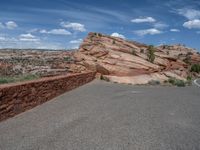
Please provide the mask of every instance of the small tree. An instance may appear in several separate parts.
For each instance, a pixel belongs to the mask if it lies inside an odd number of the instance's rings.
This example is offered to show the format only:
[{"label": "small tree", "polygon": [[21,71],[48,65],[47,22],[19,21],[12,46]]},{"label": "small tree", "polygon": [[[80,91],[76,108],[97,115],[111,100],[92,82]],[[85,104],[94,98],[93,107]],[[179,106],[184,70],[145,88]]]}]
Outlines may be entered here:
[{"label": "small tree", "polygon": [[191,70],[189,71],[193,72],[200,73],[200,65],[198,64],[194,64],[191,66]]},{"label": "small tree", "polygon": [[155,49],[153,45],[149,45],[151,46],[148,46],[147,50],[147,54],[148,62],[149,60],[152,64],[153,63],[155,59],[155,55],[154,52],[155,54]]}]

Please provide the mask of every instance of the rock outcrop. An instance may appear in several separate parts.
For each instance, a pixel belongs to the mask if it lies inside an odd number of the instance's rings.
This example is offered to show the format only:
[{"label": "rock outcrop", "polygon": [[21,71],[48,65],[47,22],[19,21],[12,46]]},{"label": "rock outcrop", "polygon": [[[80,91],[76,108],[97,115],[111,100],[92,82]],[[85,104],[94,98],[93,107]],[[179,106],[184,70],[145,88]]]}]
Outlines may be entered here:
[{"label": "rock outcrop", "polygon": [[79,49],[74,55],[75,59],[82,65],[91,70],[95,71],[100,74],[112,81],[121,83],[144,84],[151,80],[155,80],[164,81],[171,77],[186,80],[189,73],[189,68],[192,63],[200,63],[200,56],[195,50],[181,45],[177,45],[169,46],[165,45],[153,48],[155,49],[154,55],[156,59],[152,62],[148,61],[148,45],[143,44],[126,40],[120,38],[103,35],[99,33],[90,33],[85,40],[84,40]]}]

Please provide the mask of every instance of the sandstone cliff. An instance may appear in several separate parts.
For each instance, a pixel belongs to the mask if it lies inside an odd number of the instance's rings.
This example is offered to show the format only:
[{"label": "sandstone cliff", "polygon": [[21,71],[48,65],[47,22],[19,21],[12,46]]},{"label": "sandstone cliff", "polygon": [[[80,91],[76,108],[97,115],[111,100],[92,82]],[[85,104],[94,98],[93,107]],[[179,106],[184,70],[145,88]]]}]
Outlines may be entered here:
[{"label": "sandstone cliff", "polygon": [[195,50],[181,45],[177,45],[169,46],[165,45],[153,48],[155,49],[154,55],[156,59],[152,62],[148,61],[147,49],[148,45],[143,44],[135,42],[125,40],[120,38],[103,35],[99,33],[89,33],[88,35],[81,45],[78,51],[73,55],[79,63],[84,66],[91,70],[93,70],[107,78],[112,81],[122,83],[145,84],[152,80],[164,81],[171,77],[177,78],[185,81],[189,73],[189,69],[191,64],[200,62],[200,56]]}]

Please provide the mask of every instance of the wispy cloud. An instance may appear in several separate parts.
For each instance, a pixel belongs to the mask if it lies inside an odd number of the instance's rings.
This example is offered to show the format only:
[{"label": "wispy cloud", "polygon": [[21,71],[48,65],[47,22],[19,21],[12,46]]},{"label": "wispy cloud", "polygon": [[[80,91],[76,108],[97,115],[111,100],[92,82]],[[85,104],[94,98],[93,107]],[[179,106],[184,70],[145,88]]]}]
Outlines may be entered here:
[{"label": "wispy cloud", "polygon": [[139,17],[141,18],[136,18],[131,20],[132,23],[150,23],[157,22],[155,21],[157,20],[152,17]]},{"label": "wispy cloud", "polygon": [[140,36],[149,35],[154,35],[163,33],[163,32],[155,28],[149,28],[151,29],[138,30],[134,31],[135,34]]},{"label": "wispy cloud", "polygon": [[178,14],[183,16],[190,20],[199,19],[200,17],[200,11],[198,10],[188,8],[184,8],[182,9],[178,9],[176,10]]},{"label": "wispy cloud", "polygon": [[171,32],[180,32],[180,30],[178,29],[170,29]]},{"label": "wispy cloud", "polygon": [[47,34],[61,35],[71,35],[71,32],[68,31],[64,29],[53,29],[48,31],[44,29],[45,30],[41,30],[40,33]]},{"label": "wispy cloud", "polygon": [[21,34],[19,39],[20,41],[31,42],[38,42],[41,40],[39,38],[29,33],[27,34]]},{"label": "wispy cloud", "polygon": [[0,48],[28,48],[45,49],[62,49],[63,47],[64,46],[59,43],[53,42],[46,42],[41,40],[37,37],[31,34],[21,34],[18,38],[10,37],[6,35],[0,35]]},{"label": "wispy cloud", "polygon": [[84,32],[86,31],[85,27],[86,26],[80,23],[73,23],[65,22],[61,22],[60,25],[64,28],[71,29],[75,31]]},{"label": "wispy cloud", "polygon": [[68,43],[73,44],[79,44],[84,40],[80,39],[76,39],[78,40],[72,40]]}]

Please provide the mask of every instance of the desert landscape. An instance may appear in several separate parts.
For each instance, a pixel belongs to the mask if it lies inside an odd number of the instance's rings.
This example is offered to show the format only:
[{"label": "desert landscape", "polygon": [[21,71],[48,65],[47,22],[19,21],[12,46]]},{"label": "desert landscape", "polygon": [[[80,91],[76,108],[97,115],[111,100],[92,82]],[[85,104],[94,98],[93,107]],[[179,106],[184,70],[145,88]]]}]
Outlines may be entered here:
[{"label": "desert landscape", "polygon": [[104,0],[98,1],[82,0],[0,0],[0,107],[0,150],[200,150],[200,37],[200,2],[196,0],[142,0],[138,1],[128,0]]}]

